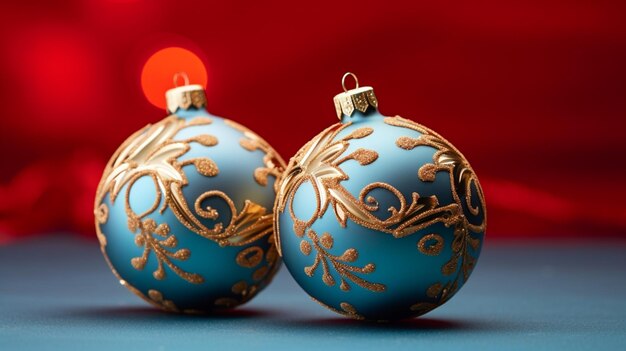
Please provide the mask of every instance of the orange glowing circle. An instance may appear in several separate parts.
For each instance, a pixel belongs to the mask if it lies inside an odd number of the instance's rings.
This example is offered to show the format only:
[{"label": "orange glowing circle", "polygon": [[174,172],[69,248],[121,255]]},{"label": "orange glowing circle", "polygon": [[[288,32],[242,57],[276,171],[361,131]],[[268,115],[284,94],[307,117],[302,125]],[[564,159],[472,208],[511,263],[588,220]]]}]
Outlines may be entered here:
[{"label": "orange glowing circle", "polygon": [[206,88],[207,80],[207,72],[204,62],[194,53],[186,49],[178,47],[167,47],[156,52],[145,62],[141,75],[141,83],[142,89],[148,101],[159,108],[166,109],[165,92],[170,89],[175,87],[173,80],[174,75],[179,72],[185,72],[189,78],[189,84],[199,84]]}]

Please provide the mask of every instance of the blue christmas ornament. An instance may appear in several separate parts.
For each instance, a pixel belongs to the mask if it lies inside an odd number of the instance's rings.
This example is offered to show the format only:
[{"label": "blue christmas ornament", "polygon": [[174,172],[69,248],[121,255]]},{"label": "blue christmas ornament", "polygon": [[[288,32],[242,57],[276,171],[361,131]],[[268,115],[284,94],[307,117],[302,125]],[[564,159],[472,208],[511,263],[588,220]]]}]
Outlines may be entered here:
[{"label": "blue christmas ornament", "polygon": [[203,88],[198,85],[186,85],[168,91],[166,95],[170,116],[137,132],[124,142],[108,163],[97,191],[95,206],[96,229],[102,252],[120,283],[145,300],[165,310],[190,313],[237,306],[251,299],[270,282],[279,265],[272,227],[273,219],[272,210],[277,186],[274,182],[284,169],[284,162],[270,145],[250,130],[232,121],[211,115],[205,110],[206,100]]},{"label": "blue christmas ornament", "polygon": [[275,208],[275,231],[283,261],[297,282],[313,299],[334,311],[357,319],[378,320],[401,319],[421,315],[441,305],[451,298],[467,280],[475,265],[481,250],[486,224],[484,196],[475,173],[461,153],[438,134],[415,122],[399,117],[385,117],[377,111],[378,102],[370,86],[346,90],[344,83],[343,92],[334,98],[337,113],[341,121],[323,131],[303,147],[291,160],[281,180]]}]

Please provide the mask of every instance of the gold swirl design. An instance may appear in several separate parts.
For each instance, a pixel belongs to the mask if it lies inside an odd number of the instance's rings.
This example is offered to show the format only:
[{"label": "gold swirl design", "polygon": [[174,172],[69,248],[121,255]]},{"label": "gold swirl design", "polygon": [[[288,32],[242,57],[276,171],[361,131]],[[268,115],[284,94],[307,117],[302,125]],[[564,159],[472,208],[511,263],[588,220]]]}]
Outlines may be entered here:
[{"label": "gold swirl design", "polygon": [[[338,159],[349,146],[349,140],[363,138],[374,132],[372,128],[360,128],[340,140],[333,142],[334,136],[350,124],[336,124],[328,128],[318,136],[304,146],[292,159],[289,165],[283,174],[274,208],[274,213],[284,213],[287,201],[292,200],[300,186],[306,182],[310,182],[315,192],[316,200],[316,208],[314,213],[308,220],[302,220],[296,217],[293,210],[293,200],[289,209],[289,211],[294,222],[294,231],[300,238],[304,235],[306,228],[311,226],[314,221],[325,213],[326,209],[336,193],[330,193],[329,189],[339,188],[339,182],[349,178],[338,165],[352,158],[364,166],[377,160],[378,154],[369,150],[360,149],[340,159]],[[277,237],[276,241],[279,254],[281,255],[279,235],[279,222],[275,221],[274,233]],[[335,206],[336,212],[343,210]]]},{"label": "gold swirl design", "polygon": [[[400,191],[388,184],[381,182],[372,183],[363,188],[357,199],[339,183],[348,178],[339,165],[353,158],[362,165],[367,165],[378,159],[378,155],[374,150],[359,149],[344,157],[339,158],[348,147],[350,140],[369,136],[374,130],[370,128],[360,128],[339,140],[334,141],[336,135],[351,123],[332,125],[309,143],[293,158],[284,175],[274,211],[278,213],[284,212],[288,201],[290,201],[289,212],[294,222],[294,232],[302,238],[306,229],[325,213],[326,209],[331,205],[340,224],[345,228],[348,218],[362,226],[388,233],[397,238],[404,237],[438,222],[442,222],[447,226],[453,225],[460,216],[460,209],[456,203],[440,207],[436,196],[420,197],[418,193],[412,192],[410,204]],[[293,198],[299,187],[306,182],[310,182],[316,195],[316,209],[310,218],[303,220],[296,216],[293,209]],[[383,220],[372,213],[379,209],[378,201],[369,194],[375,189],[381,189],[390,192],[400,203],[399,208],[392,207],[388,208],[389,216]],[[279,224],[276,223],[275,232],[280,235]]]},{"label": "gold swirl design", "polygon": [[[243,209],[239,212],[233,202],[228,195],[223,192],[216,190],[211,190],[200,195],[196,200],[194,204],[194,209],[198,216],[202,218],[216,220],[219,216],[218,211],[210,207],[202,207],[202,203],[212,198],[222,200],[227,206],[231,215],[230,223],[225,227],[222,222],[217,222],[213,228],[209,229],[201,222],[199,218],[193,215],[189,209],[185,207],[181,208],[176,207],[172,208],[180,222],[193,231],[204,237],[215,241],[222,246],[243,246],[255,241],[262,237],[269,235],[272,231],[272,214],[268,214],[265,208],[249,200],[245,200]],[[185,201],[181,188],[175,187],[172,193],[173,197],[181,199],[174,202],[174,206]]]},{"label": "gold swirl design", "polygon": [[[458,217],[459,209],[457,205],[438,206],[438,201],[435,196],[420,198],[419,194],[413,192],[410,205],[406,200],[402,193],[391,185],[380,182],[371,183],[362,189],[357,199],[339,183],[348,178],[339,165],[349,160],[355,160],[361,165],[368,165],[377,160],[379,154],[374,151],[360,148],[346,156],[341,157],[348,147],[350,140],[364,138],[375,132],[372,128],[359,128],[339,140],[335,140],[336,135],[351,123],[333,125],[307,144],[291,161],[283,177],[274,211],[279,214],[286,210],[287,202],[290,201],[289,212],[292,219],[294,232],[298,237],[303,237],[306,230],[332,206],[336,217],[342,227],[346,227],[348,218],[360,225],[391,234],[397,238],[406,236],[437,222],[442,222],[447,225],[454,223],[454,218]],[[334,280],[329,273],[328,261],[342,278],[340,286],[341,290],[349,290],[349,285],[344,277],[369,291],[384,291],[386,287],[382,284],[368,282],[353,273],[370,274],[376,265],[369,264],[362,268],[347,265],[341,261],[353,262],[356,258],[357,250],[350,249],[340,256],[335,256],[328,253],[323,241],[319,241],[315,232],[311,230],[308,235],[317,253],[313,264],[304,270],[307,275],[311,276],[321,262],[324,272],[321,279],[329,286],[334,285]],[[316,209],[310,218],[303,220],[296,216],[293,207],[293,196],[304,182],[310,182],[316,195]],[[378,201],[370,193],[375,189],[382,189],[389,192],[400,201],[399,208],[392,207],[388,209],[389,217],[383,220],[372,214],[379,209]],[[310,245],[301,242],[301,250],[304,254],[311,251]],[[275,221],[275,234],[280,235],[279,222]],[[332,239],[328,233],[323,234]]]},{"label": "gold swirl design", "polygon": [[[137,230],[135,243],[145,248],[141,257],[132,258],[131,263],[135,269],[143,269],[150,253],[154,252],[159,266],[153,275],[156,279],[165,279],[164,264],[182,278],[192,283],[201,283],[205,280],[200,275],[183,271],[172,260],[187,260],[191,253],[188,249],[168,250],[177,247],[177,237],[169,233],[169,227],[165,224],[158,225],[151,219],[143,219],[158,210],[162,214],[168,207],[183,225],[197,234],[225,246],[244,246],[264,236],[270,236],[272,229],[272,217],[265,208],[251,201],[246,200],[242,210],[238,211],[231,199],[225,193],[218,191],[209,191],[202,194],[196,199],[192,212],[181,190],[189,184],[182,167],[193,164],[200,175],[211,177],[219,175],[219,169],[216,163],[208,158],[178,159],[190,150],[190,143],[195,142],[208,147],[217,145],[218,139],[213,135],[202,134],[183,140],[173,139],[181,130],[190,127],[212,124],[211,118],[201,117],[185,119],[172,115],[157,123],[148,126],[134,134],[121,146],[108,163],[97,191],[95,206],[96,229],[101,245],[101,250],[115,274],[120,277],[110,263],[105,251],[106,239],[99,226],[107,222],[108,208],[103,201],[108,192],[111,203],[115,202],[118,195],[124,185],[128,184],[125,194],[125,209],[128,219],[128,227],[134,234]],[[156,195],[153,203],[147,210],[137,214],[130,205],[130,192],[136,181],[147,176],[154,184]],[[217,220],[222,214],[212,208],[201,205],[210,198],[216,198],[224,202],[230,213],[230,221],[227,226]],[[266,143],[259,142],[259,149],[267,154],[264,160],[268,169],[276,165],[282,170],[284,164],[274,150]],[[208,228],[202,224],[200,218],[215,220],[214,228]],[[278,171],[269,169],[266,174],[276,176]],[[254,133],[248,132],[245,137],[252,138]]]},{"label": "gold swirl design", "polygon": [[257,266],[261,262],[263,255],[263,251],[260,247],[256,246],[252,246],[247,248],[243,250],[237,255],[236,260],[237,264],[243,267],[250,268]]},{"label": "gold swirl design", "polygon": [[102,203],[96,208],[95,215],[97,223],[103,224],[107,222],[108,218],[108,207],[106,204]]},{"label": "gold swirl design", "polygon": [[[425,182],[434,182],[437,172],[448,172],[454,201],[461,211],[465,207],[467,211],[456,218],[454,222],[454,237],[451,245],[452,251],[452,258],[441,267],[442,274],[449,276],[457,273],[455,277],[445,285],[438,283],[431,285],[426,292],[427,297],[436,299],[436,303],[426,302],[418,302],[409,308],[421,314],[425,313],[444,303],[453,296],[460,286],[461,282],[467,280],[476,263],[476,258],[471,255],[468,249],[470,247],[474,250],[478,249],[482,239],[473,235],[484,233],[486,226],[486,209],[483,191],[473,170],[462,154],[450,143],[438,134],[431,130],[412,121],[397,116],[385,118],[384,122],[390,125],[413,130],[419,132],[420,136],[416,138],[408,137],[401,137],[396,140],[396,146],[406,150],[411,150],[419,146],[428,146],[437,150],[433,156],[433,162],[423,165],[418,171],[418,178]],[[469,221],[468,216],[478,217],[481,213],[483,215],[481,223],[476,224]],[[473,206],[472,194],[474,190],[477,195],[477,205]],[[428,240],[430,234],[423,237],[418,244],[418,248],[424,253],[419,245],[424,240]]]},{"label": "gold swirl design", "polygon": [[[96,223],[99,224],[103,224],[107,222],[108,218],[109,211],[108,206],[104,203],[103,203],[96,207],[95,214]],[[103,247],[107,245],[107,240],[105,235],[99,230],[96,231],[96,232],[98,240],[99,240],[101,247]],[[95,226],[98,227],[98,225]]]},{"label": "gold swirl design", "polygon": [[438,234],[432,233],[424,236],[419,240],[417,245],[420,252],[426,255],[432,256],[436,256],[440,254],[443,249],[444,243],[444,239]]},{"label": "gold swirl design", "polygon": [[[467,280],[477,260],[469,253],[468,246],[477,251],[480,245],[480,237],[475,237],[472,233],[479,234],[484,233],[486,226],[486,210],[484,196],[476,175],[463,155],[450,143],[438,134],[431,130],[412,121],[397,116],[395,117],[385,117],[384,122],[390,125],[413,130],[421,134],[418,138],[400,137],[396,142],[397,146],[406,150],[411,150],[419,146],[428,146],[437,150],[433,156],[433,163],[424,164],[418,171],[418,176],[421,181],[428,182],[433,182],[438,171],[448,172],[454,201],[461,213],[453,220],[454,230],[454,238],[452,244],[452,257],[442,268],[442,274],[451,275],[458,271],[463,275],[463,281]],[[476,217],[483,213],[483,220],[478,224],[470,223],[468,215]],[[478,197],[478,205],[472,206],[472,193],[473,189]],[[467,214],[462,213],[463,205],[469,210]],[[448,292],[455,291],[456,287],[451,286]],[[460,278],[458,273],[455,281]],[[459,261],[461,269],[458,269]]]},{"label": "gold swirl design", "polygon": [[[110,202],[114,203],[123,186],[128,184],[125,194],[125,209],[128,219],[128,227],[131,232],[138,232],[135,237],[135,243],[144,249],[142,256],[131,259],[131,265],[136,269],[140,270],[144,268],[150,253],[154,251],[158,265],[157,269],[153,274],[154,278],[160,280],[165,278],[164,264],[182,278],[194,284],[199,284],[204,281],[203,277],[197,274],[185,272],[172,262],[172,259],[185,261],[191,254],[188,249],[180,249],[174,252],[167,250],[177,247],[177,239],[175,235],[170,234],[167,224],[157,225],[153,219],[142,220],[157,209],[165,197],[160,212],[164,212],[168,204],[170,208],[187,206],[185,204],[174,204],[177,200],[170,196],[173,184],[186,185],[188,181],[181,167],[192,163],[201,175],[214,176],[219,172],[214,162],[208,158],[191,159],[180,162],[176,160],[189,151],[191,142],[197,142],[205,146],[214,146],[219,141],[213,136],[204,134],[180,141],[172,139],[181,130],[191,126],[206,125],[213,122],[208,118],[196,118],[188,121],[174,116],[170,116],[154,125],[149,125],[132,136],[121,146],[108,164],[101,182],[98,187],[96,198],[96,224],[98,236],[105,238],[99,227],[102,222],[101,210],[105,194],[109,193]],[[155,185],[156,196],[150,208],[141,213],[136,213],[130,203],[130,193],[135,183],[143,177],[149,177]],[[102,252],[105,253],[106,240],[101,241]],[[159,236],[165,239],[159,240]]]}]

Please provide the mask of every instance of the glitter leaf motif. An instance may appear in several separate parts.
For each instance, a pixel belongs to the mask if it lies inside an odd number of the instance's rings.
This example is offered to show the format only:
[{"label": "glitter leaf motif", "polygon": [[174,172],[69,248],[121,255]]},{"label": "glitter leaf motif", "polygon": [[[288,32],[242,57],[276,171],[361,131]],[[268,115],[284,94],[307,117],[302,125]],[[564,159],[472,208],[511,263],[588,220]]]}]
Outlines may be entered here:
[{"label": "glitter leaf motif", "polygon": [[[356,261],[358,257],[358,252],[353,248],[348,249],[338,256],[330,254],[328,250],[333,249],[334,241],[330,234],[324,233],[320,238],[315,231],[310,230],[307,235],[311,241],[312,245],[316,252],[313,264],[304,268],[304,272],[310,277],[313,276],[317,269],[321,264],[323,272],[322,275],[322,280],[326,285],[331,286],[335,285],[335,280],[330,272],[330,268],[336,271],[340,278],[340,289],[344,291],[350,290],[350,285],[348,281],[352,282],[363,288],[376,292],[380,292],[385,291],[386,287],[382,284],[369,282],[355,274],[368,274],[374,272],[376,266],[370,262],[363,267],[359,267],[348,264]],[[301,244],[301,251],[308,256],[311,252],[311,247],[308,242],[303,240]]]},{"label": "glitter leaf motif", "polygon": [[143,270],[148,260],[150,253],[153,252],[157,260],[157,269],[153,273],[153,277],[158,280],[162,280],[167,276],[163,265],[166,265],[180,277],[191,283],[200,284],[204,282],[204,278],[198,274],[188,273],[184,271],[172,263],[172,259],[183,261],[187,260],[191,254],[189,249],[179,249],[175,251],[170,251],[177,246],[177,239],[175,235],[170,234],[170,229],[168,225],[164,223],[157,226],[153,219],[149,218],[143,221],[137,220],[130,220],[135,222],[129,225],[138,232],[135,237],[135,242],[137,246],[144,248],[142,256],[131,259],[131,265],[138,270]]}]

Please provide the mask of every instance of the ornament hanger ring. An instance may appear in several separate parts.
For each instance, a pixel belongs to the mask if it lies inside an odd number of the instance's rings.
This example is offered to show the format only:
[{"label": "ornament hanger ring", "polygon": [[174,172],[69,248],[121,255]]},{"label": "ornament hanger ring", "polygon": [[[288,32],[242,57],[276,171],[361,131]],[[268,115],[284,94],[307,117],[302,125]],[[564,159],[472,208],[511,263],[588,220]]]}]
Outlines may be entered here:
[{"label": "ornament hanger ring", "polygon": [[344,92],[347,92],[348,90],[346,87],[345,82],[346,84],[346,79],[349,75],[350,76],[354,79],[356,85],[354,89],[355,89],[359,88],[359,84],[357,76],[353,73],[351,72],[347,72],[343,75],[342,80],[342,86],[344,90]]},{"label": "ornament hanger ring", "polygon": [[186,72],[182,71],[175,73],[173,77],[173,82],[175,87],[179,87],[178,82],[180,78],[182,78],[184,83],[184,85],[189,85],[189,78]]}]

